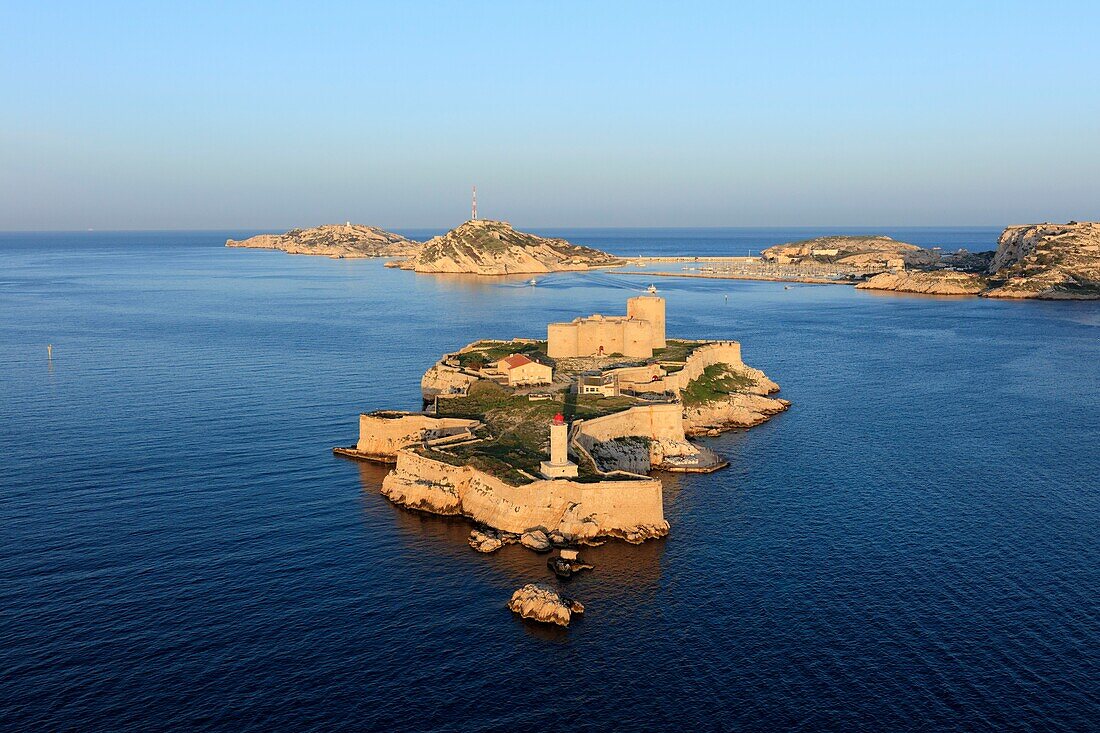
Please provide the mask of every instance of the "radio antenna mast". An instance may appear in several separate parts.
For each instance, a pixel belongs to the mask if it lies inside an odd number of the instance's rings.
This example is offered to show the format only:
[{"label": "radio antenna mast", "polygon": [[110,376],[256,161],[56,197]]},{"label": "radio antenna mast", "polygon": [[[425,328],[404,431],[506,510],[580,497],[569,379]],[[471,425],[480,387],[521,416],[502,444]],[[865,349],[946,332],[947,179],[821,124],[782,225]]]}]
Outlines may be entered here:
[{"label": "radio antenna mast", "polygon": [[477,195],[476,184],[472,188],[472,211],[471,220],[478,220],[477,205]]}]

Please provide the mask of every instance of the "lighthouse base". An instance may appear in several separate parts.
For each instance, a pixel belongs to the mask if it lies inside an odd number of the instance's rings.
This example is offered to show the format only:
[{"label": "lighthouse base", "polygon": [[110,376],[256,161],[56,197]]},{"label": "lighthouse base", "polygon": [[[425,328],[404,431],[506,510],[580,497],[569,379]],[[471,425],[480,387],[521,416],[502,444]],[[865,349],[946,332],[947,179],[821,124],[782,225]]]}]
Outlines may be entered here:
[{"label": "lighthouse base", "polygon": [[576,464],[570,461],[562,464],[557,464],[546,461],[542,461],[540,465],[540,472],[544,478],[550,479],[563,478],[574,478],[578,476],[578,468]]}]

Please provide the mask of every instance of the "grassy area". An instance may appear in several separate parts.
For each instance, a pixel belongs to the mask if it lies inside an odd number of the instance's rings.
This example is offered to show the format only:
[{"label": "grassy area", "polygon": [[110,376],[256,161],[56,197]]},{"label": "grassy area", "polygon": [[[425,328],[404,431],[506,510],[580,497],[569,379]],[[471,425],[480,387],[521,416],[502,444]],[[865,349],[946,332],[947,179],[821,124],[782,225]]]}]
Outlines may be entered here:
[{"label": "grassy area", "polygon": [[667,339],[665,348],[655,349],[653,353],[654,359],[660,361],[685,361],[690,354],[697,348],[705,344],[698,343],[698,342],[675,339]]},{"label": "grassy area", "polygon": [[457,355],[461,367],[476,369],[510,355],[520,353],[533,357],[545,357],[546,347],[546,341],[522,343],[509,342],[505,343],[487,342],[483,349],[479,345],[473,350]]},{"label": "grassy area", "polygon": [[714,364],[705,368],[702,375],[688,383],[681,396],[684,405],[695,405],[725,399],[728,395],[744,391],[755,384],[754,380],[746,374],[734,370],[727,364]]},{"label": "grassy area", "polygon": [[468,395],[460,398],[439,399],[438,416],[480,419],[487,427],[491,438],[487,442],[455,448],[454,453],[461,458],[462,463],[474,466],[511,483],[527,483],[527,479],[514,469],[519,468],[533,475],[538,475],[540,461],[546,460],[550,421],[559,411],[569,420],[577,418],[592,418],[624,410],[637,403],[634,399],[626,397],[605,398],[593,395],[566,395],[565,400],[529,401],[525,396],[516,396],[508,389],[489,381],[479,381],[472,386]]}]

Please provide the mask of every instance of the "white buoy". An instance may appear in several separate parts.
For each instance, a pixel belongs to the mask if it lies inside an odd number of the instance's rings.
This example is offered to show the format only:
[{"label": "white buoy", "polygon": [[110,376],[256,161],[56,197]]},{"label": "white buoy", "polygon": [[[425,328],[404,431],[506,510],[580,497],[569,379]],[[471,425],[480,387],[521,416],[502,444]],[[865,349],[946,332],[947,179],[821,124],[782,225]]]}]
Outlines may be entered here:
[{"label": "white buoy", "polygon": [[52,344],[49,344],[47,347],[48,356],[48,360],[52,360]]}]

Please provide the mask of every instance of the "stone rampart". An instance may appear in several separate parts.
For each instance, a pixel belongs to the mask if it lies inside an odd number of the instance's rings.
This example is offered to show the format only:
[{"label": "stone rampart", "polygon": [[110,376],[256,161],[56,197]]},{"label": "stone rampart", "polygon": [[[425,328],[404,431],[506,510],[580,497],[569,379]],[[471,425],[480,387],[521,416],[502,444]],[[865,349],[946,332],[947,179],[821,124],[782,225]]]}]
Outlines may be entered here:
[{"label": "stone rampart", "polygon": [[596,441],[603,442],[622,437],[635,436],[645,437],[655,440],[685,440],[682,416],[682,406],[678,403],[661,403],[634,407],[627,410],[588,420],[579,420],[575,422],[575,432],[589,437]]},{"label": "stone rampart", "polygon": [[426,441],[434,441],[441,438],[468,435],[480,423],[475,420],[452,418],[437,418],[418,413],[381,413],[377,414],[360,414],[359,437],[355,450],[364,456],[384,461],[395,461],[400,449]]},{"label": "stone rampart", "polygon": [[681,370],[665,377],[663,383],[665,390],[678,394],[686,387],[688,383],[702,375],[706,367],[720,363],[726,363],[735,368],[741,368],[745,366],[742,360],[740,343],[735,341],[711,343],[697,348],[687,357],[685,365]]},{"label": "stone rampart", "polygon": [[408,450],[398,452],[397,467],[383,480],[382,493],[396,503],[407,507],[441,514],[464,515],[475,521],[505,532],[521,533],[534,527],[557,529],[567,536],[585,538],[600,536],[662,536],[669,527],[663,518],[662,487],[660,480],[649,478],[625,481],[605,481],[586,483],[569,480],[539,480],[516,487],[472,467],[450,465]]}]

